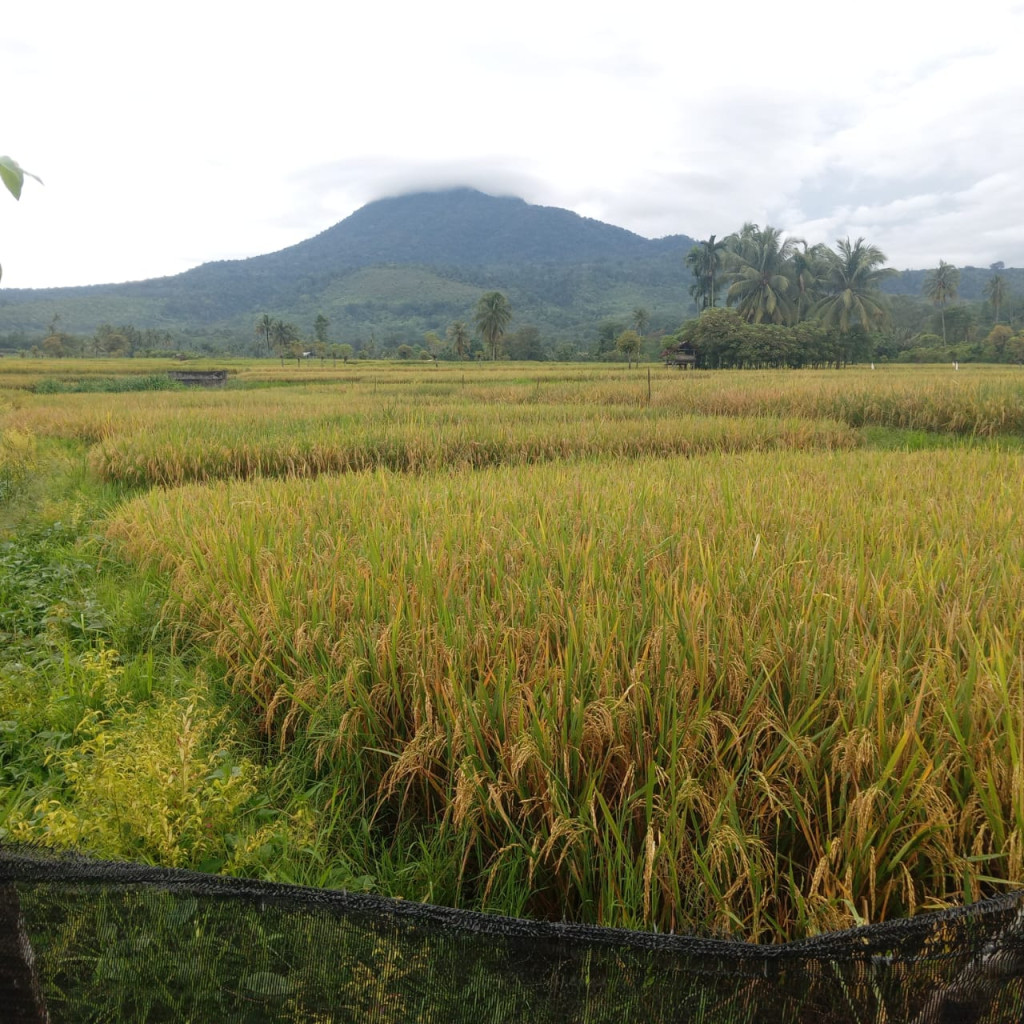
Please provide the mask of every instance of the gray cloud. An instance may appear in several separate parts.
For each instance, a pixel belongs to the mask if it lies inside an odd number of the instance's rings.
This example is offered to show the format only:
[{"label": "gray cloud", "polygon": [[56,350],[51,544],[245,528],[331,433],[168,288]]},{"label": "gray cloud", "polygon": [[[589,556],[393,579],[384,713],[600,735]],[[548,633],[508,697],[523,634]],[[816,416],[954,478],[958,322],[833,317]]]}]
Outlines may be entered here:
[{"label": "gray cloud", "polygon": [[546,191],[545,183],[530,169],[528,161],[509,156],[478,157],[454,160],[418,161],[370,155],[303,168],[291,175],[290,182],[298,198],[276,222],[281,228],[303,232],[302,237],[324,229],[371,201],[415,191],[427,191],[455,187],[473,187],[490,194],[520,197],[532,202],[542,202]]}]

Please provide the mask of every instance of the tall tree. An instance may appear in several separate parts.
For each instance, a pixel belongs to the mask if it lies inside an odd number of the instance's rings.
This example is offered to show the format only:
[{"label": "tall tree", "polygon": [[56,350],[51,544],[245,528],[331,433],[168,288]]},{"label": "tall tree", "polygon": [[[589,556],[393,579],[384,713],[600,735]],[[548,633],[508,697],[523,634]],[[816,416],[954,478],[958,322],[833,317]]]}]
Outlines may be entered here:
[{"label": "tall tree", "polygon": [[478,302],[475,313],[475,322],[486,344],[490,346],[492,360],[496,360],[498,347],[505,330],[512,318],[511,308],[506,297],[501,292],[493,291],[484,294]]},{"label": "tall tree", "polygon": [[642,307],[637,307],[633,309],[632,319],[634,328],[639,337],[642,338],[647,327],[650,319],[648,311]]},{"label": "tall tree", "polygon": [[504,346],[507,353],[511,359],[521,361],[525,360],[542,361],[546,359],[546,354],[542,343],[540,330],[536,326],[524,324],[515,331],[508,334],[505,339]]},{"label": "tall tree", "polygon": [[458,320],[451,323],[447,329],[446,335],[452,345],[453,349],[460,360],[465,358],[469,351],[470,343],[470,334],[467,325],[462,320]]},{"label": "tall tree", "polygon": [[257,336],[263,338],[265,342],[268,356],[272,353],[271,337],[274,326],[274,319],[268,314],[264,312],[256,323],[255,330]]},{"label": "tall tree", "polygon": [[326,346],[328,343],[328,330],[330,322],[328,318],[321,312],[316,317],[314,323],[314,338],[316,342]]},{"label": "tall tree", "polygon": [[783,239],[781,229],[768,226],[762,229],[757,225],[748,223],[736,234],[727,239],[726,269],[731,282],[726,298],[727,305],[734,305],[742,317],[749,323],[767,322],[785,324],[794,322],[796,317],[795,290],[792,279],[793,270],[791,260],[798,242],[794,239]]},{"label": "tall tree", "polygon": [[[274,348],[283,363],[286,355],[294,357],[298,360],[301,356],[301,346],[298,329],[294,324],[277,319],[272,322],[271,333]],[[299,350],[298,355],[294,354],[297,346]]]},{"label": "tall tree", "polygon": [[335,343],[330,346],[330,351],[336,367],[336,361],[340,356],[345,364],[353,357],[353,346],[348,343]]},{"label": "tall tree", "polygon": [[828,263],[831,253],[827,246],[820,244],[809,247],[805,241],[799,240],[791,258],[792,273],[794,288],[795,316],[797,323],[806,319],[812,314],[813,307],[822,298],[824,281],[828,273]]},{"label": "tall tree", "polygon": [[424,335],[424,349],[436,365],[437,359],[442,349],[442,341],[436,331],[427,331]]},{"label": "tall tree", "polygon": [[866,244],[862,237],[852,244],[849,238],[837,240],[837,251],[826,250],[824,279],[822,283],[823,297],[813,306],[812,313],[827,327],[834,327],[844,334],[859,326],[866,331],[884,324],[887,319],[887,309],[880,291],[881,282],[895,274],[895,270],[883,266],[886,260],[885,254],[876,246]]},{"label": "tall tree", "polygon": [[597,340],[596,355],[599,359],[603,358],[614,350],[617,336],[627,327],[620,321],[608,319],[601,322],[597,328]]},{"label": "tall tree", "polygon": [[688,342],[694,346],[701,366],[715,368],[740,365],[741,353],[749,327],[733,308],[709,308],[702,313],[698,319],[689,321],[676,337],[682,342]]},{"label": "tall tree", "polygon": [[960,270],[953,265],[940,260],[938,268],[928,272],[924,281],[923,290],[926,297],[940,308],[943,337],[943,344],[947,343],[945,311],[946,304],[957,296],[960,279]]},{"label": "tall tree", "polygon": [[620,334],[616,340],[616,349],[626,355],[628,360],[628,365],[630,368],[635,357],[639,366],[639,354],[642,342],[639,333],[632,329],[627,329]]},{"label": "tall tree", "polygon": [[1006,299],[1007,292],[1005,279],[998,273],[992,276],[986,285],[985,290],[985,295],[989,300],[993,307],[995,323],[999,323],[1001,307]]},{"label": "tall tree", "polygon": [[708,240],[699,243],[690,250],[685,259],[686,264],[693,274],[694,282],[689,289],[699,311],[716,306],[716,283],[722,264],[725,240],[717,241],[713,233]]}]

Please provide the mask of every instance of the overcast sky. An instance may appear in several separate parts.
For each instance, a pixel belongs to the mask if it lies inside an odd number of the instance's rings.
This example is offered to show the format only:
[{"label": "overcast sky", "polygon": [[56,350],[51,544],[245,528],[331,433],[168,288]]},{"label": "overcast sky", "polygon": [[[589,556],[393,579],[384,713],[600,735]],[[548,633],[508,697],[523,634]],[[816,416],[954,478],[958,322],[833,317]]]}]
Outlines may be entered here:
[{"label": "overcast sky", "polygon": [[121,281],[173,274],[207,261],[268,253],[316,234],[376,197],[458,184],[562,207],[648,236],[726,234],[748,221],[771,223],[811,242],[864,235],[900,268],[952,263],[1024,265],[1024,2],[981,0],[955,6],[904,0],[697,3],[528,0],[494,6],[467,0],[371,2],[182,0],[159,6],[132,0],[51,0],[7,6],[0,18],[0,148],[46,182],[27,182],[20,204],[0,194],[0,255],[4,287],[36,287]]}]

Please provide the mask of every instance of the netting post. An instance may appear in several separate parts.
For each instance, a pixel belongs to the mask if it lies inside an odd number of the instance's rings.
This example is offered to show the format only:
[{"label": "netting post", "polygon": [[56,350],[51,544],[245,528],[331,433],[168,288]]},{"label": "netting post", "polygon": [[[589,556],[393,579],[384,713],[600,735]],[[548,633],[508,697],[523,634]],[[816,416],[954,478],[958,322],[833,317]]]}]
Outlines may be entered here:
[{"label": "netting post", "polygon": [[14,885],[0,883],[0,1003],[4,1008],[3,1020],[12,1024],[49,1024],[49,1017],[36,970],[34,956],[21,911],[17,891]]}]

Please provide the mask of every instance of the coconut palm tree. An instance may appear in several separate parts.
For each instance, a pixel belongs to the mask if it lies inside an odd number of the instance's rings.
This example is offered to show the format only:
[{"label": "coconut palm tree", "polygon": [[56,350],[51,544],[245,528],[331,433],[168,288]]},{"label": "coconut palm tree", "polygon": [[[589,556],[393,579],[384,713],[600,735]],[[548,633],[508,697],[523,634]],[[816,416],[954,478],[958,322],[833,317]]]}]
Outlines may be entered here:
[{"label": "coconut palm tree", "polygon": [[882,266],[886,260],[885,254],[876,246],[866,244],[862,237],[852,244],[849,238],[837,240],[836,252],[825,249],[824,267],[825,273],[822,283],[823,296],[812,308],[812,314],[820,319],[824,326],[837,328],[845,335],[858,325],[866,330],[885,324],[888,312],[879,289],[882,281],[896,273],[893,269]]},{"label": "coconut palm tree", "polygon": [[945,307],[948,301],[956,298],[960,279],[960,269],[940,259],[939,267],[928,272],[924,281],[923,290],[925,296],[940,308],[944,345],[947,341],[946,332]]},{"label": "coconut palm tree", "polygon": [[[299,333],[297,328],[294,324],[277,319],[271,322],[270,333],[273,340],[273,345],[283,364],[286,355],[298,358],[294,351],[299,341]],[[298,354],[301,355],[301,348]]]},{"label": "coconut palm tree", "polygon": [[1007,292],[1005,279],[1001,275],[997,273],[990,278],[985,288],[985,295],[989,300],[993,307],[995,323],[999,324],[1001,306],[1005,301]]},{"label": "coconut palm tree", "polygon": [[708,240],[699,243],[691,249],[685,258],[685,262],[695,279],[689,290],[699,311],[716,306],[716,282],[721,268],[725,241],[716,241],[716,237],[713,233]]},{"label": "coconut palm tree", "polygon": [[642,307],[636,307],[633,311],[632,316],[633,324],[637,334],[642,338],[649,323],[649,314],[647,310]]},{"label": "coconut palm tree", "polygon": [[255,327],[255,333],[265,341],[268,356],[272,354],[271,337],[274,327],[274,320],[269,314],[265,313],[257,320]]},{"label": "coconut palm tree", "polygon": [[506,297],[501,292],[493,291],[483,295],[478,302],[475,313],[475,323],[486,343],[491,347],[491,360],[496,360],[497,349],[505,330],[512,318],[511,308]]},{"label": "coconut palm tree", "polygon": [[470,340],[469,331],[465,322],[458,320],[449,325],[446,335],[459,359],[464,359],[469,350]]},{"label": "coconut palm tree", "polygon": [[791,259],[792,270],[795,293],[796,321],[800,322],[808,318],[817,301],[822,298],[824,280],[828,272],[828,261],[831,254],[827,246],[820,244],[810,246],[803,240],[797,240],[797,245],[803,248],[796,248]]},{"label": "coconut palm tree", "polygon": [[726,297],[726,305],[734,305],[741,316],[750,323],[770,322],[784,324],[794,322],[796,317],[795,288],[793,281],[792,257],[797,247],[796,239],[783,239],[781,230],[770,226],[764,228],[748,223],[736,234],[727,239],[726,271],[731,281]]}]

